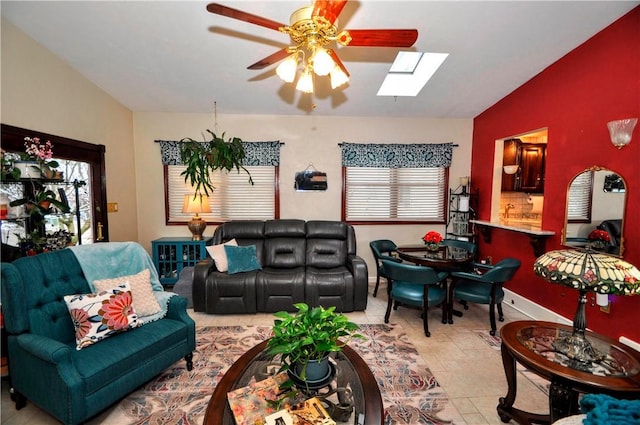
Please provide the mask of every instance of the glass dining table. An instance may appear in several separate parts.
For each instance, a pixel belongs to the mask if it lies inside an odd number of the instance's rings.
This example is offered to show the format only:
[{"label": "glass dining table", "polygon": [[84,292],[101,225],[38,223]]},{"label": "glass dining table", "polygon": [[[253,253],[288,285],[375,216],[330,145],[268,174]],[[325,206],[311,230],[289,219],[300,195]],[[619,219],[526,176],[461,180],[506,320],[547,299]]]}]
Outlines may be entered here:
[{"label": "glass dining table", "polygon": [[398,257],[404,260],[415,264],[434,268],[439,271],[446,272],[458,271],[467,269],[473,260],[473,253],[467,249],[446,245],[439,245],[436,251],[428,249],[426,245],[406,245],[397,247]]}]

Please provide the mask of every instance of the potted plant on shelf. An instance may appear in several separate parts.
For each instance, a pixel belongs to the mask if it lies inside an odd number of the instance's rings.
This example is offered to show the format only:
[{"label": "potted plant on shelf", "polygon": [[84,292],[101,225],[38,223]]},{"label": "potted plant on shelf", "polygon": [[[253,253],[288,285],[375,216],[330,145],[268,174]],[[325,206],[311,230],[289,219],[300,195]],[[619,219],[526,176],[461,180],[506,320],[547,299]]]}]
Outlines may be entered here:
[{"label": "potted plant on shelf", "polygon": [[32,232],[28,233],[24,236],[16,233],[15,235],[18,241],[18,246],[23,256],[32,256],[37,254],[43,252],[46,244],[46,239],[40,235],[39,230],[33,230]]},{"label": "potted plant on shelf", "polygon": [[273,335],[267,344],[268,353],[273,356],[280,355],[280,360],[282,364],[280,371],[286,370],[294,381],[301,381],[306,383],[317,382],[329,377],[332,372],[328,358],[331,353],[339,352],[351,339],[356,338],[365,339],[363,335],[356,333],[360,326],[348,320],[345,315],[335,312],[335,307],[324,308],[320,306],[311,308],[306,303],[298,303],[293,305],[298,311],[292,314],[284,311],[275,313],[276,319],[274,320]]},{"label": "potted plant on shelf", "polygon": [[211,140],[202,142],[189,138],[185,138],[181,140],[180,155],[182,163],[187,167],[180,175],[184,175],[185,181],[195,188],[195,193],[209,195],[209,191],[213,191],[215,188],[210,181],[210,177],[213,172],[220,169],[228,171],[235,169],[239,172],[243,169],[249,176],[249,182],[253,185],[253,181],[249,172],[243,165],[243,161],[246,155],[241,139],[235,137],[231,138],[227,141],[224,140],[225,134],[219,137],[210,130],[206,130],[211,136]]},{"label": "potted plant on shelf", "polygon": [[35,224],[41,223],[44,219],[44,216],[51,213],[52,206],[56,207],[61,213],[68,213],[70,210],[68,203],[58,200],[54,191],[39,183],[33,182],[33,196],[29,196],[12,201],[9,205],[13,207],[23,205],[26,207],[26,211]]}]

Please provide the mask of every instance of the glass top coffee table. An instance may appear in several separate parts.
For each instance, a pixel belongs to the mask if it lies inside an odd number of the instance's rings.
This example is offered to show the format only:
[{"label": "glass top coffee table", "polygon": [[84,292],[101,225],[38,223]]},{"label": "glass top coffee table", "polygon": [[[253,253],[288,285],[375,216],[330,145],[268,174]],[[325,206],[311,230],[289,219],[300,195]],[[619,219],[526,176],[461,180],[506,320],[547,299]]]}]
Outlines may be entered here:
[{"label": "glass top coffee table", "polygon": [[[353,398],[354,408],[348,423],[361,425],[383,425],[383,406],[380,391],[375,378],[364,360],[349,346],[344,346],[342,352],[336,353],[334,358],[336,372],[332,387],[350,387]],[[217,385],[208,405],[203,425],[235,425],[235,421],[227,402],[227,392],[248,385],[252,379],[259,381],[267,377],[267,371],[273,363],[266,352],[267,341],[263,341],[242,355],[229,369]],[[323,389],[319,389],[317,393],[322,393]]]}]

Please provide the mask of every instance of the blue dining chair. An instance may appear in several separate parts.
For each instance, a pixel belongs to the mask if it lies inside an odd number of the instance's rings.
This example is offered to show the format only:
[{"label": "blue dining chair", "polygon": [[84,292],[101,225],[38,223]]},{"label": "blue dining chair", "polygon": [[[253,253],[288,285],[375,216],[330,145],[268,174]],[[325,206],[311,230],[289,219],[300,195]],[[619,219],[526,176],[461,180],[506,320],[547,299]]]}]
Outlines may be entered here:
[{"label": "blue dining chair", "polygon": [[454,239],[445,239],[441,241],[442,245],[448,246],[454,250],[458,249],[461,251],[466,251],[470,254],[471,258],[471,262],[464,265],[462,269],[456,270],[448,270],[451,271],[468,271],[472,270],[475,266],[476,256],[478,248],[477,244],[473,242]]},{"label": "blue dining chair", "polygon": [[447,312],[447,294],[445,281],[449,274],[445,272],[437,272],[432,268],[387,260],[383,258],[382,263],[384,273],[388,281],[388,303],[384,321],[388,324],[391,310],[393,304],[397,304],[421,308],[425,335],[430,338],[428,324],[428,308],[442,305],[442,322],[446,324]]},{"label": "blue dining chair", "polygon": [[[490,323],[491,327],[490,334],[495,336],[496,328],[495,310],[496,306],[499,314],[499,321],[504,321],[502,306],[502,302],[504,298],[503,284],[512,279],[519,268],[521,264],[520,260],[513,258],[506,258],[493,265],[476,264],[478,270],[483,273],[479,275],[476,271],[462,272],[451,272],[452,280],[449,287],[449,311],[453,312],[453,300],[458,300],[481,304],[489,304]],[[465,310],[469,307],[465,305]]]},{"label": "blue dining chair", "polygon": [[392,241],[387,239],[373,240],[369,244],[373,254],[376,265],[376,282],[372,297],[376,297],[381,277],[386,278],[382,265],[382,260],[385,259],[397,262],[402,262],[402,260],[396,257],[392,257],[391,254],[397,252],[397,245]]},{"label": "blue dining chair", "polygon": [[478,245],[473,242],[454,239],[443,239],[441,242],[442,245],[449,246],[453,248],[456,248],[467,251],[471,254],[474,261],[477,253]]}]

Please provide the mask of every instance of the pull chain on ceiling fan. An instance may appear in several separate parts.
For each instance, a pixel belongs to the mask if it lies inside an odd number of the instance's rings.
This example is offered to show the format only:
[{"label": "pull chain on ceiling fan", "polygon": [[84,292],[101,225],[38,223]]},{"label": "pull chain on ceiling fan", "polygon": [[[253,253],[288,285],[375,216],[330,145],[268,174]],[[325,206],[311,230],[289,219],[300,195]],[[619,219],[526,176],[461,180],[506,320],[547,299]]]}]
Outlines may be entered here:
[{"label": "pull chain on ceiling fan", "polygon": [[342,46],[379,47],[411,47],[417,39],[418,33],[417,29],[363,29],[339,31],[336,25],[337,19],[348,0],[316,0],[312,5],[303,7],[295,11],[290,18],[290,25],[284,25],[272,20],[215,3],[208,4],[207,10],[212,13],[236,19],[279,31],[289,35],[293,44],[274,53],[249,66],[248,69],[256,70],[261,69],[285,59],[276,69],[277,74],[284,82],[293,83],[300,64],[302,64],[302,73],[295,88],[308,94],[313,92],[313,74],[321,76],[330,75],[332,89],[342,86],[349,81],[349,74],[346,68],[334,50],[326,47],[334,42]]}]

